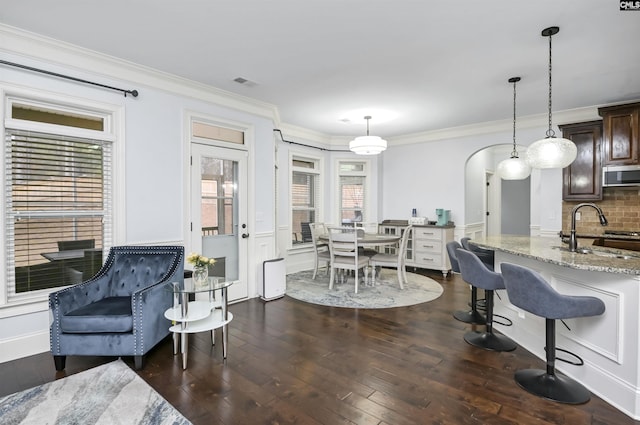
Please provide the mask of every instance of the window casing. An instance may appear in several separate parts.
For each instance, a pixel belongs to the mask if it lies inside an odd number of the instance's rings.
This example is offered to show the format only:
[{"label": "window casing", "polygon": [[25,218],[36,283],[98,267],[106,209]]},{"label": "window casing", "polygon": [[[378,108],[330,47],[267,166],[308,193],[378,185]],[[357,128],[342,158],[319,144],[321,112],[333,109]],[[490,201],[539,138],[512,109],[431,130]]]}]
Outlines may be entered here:
[{"label": "window casing", "polygon": [[294,156],[291,159],[291,178],[290,189],[291,211],[291,231],[292,235],[291,244],[294,245],[311,243],[308,223],[314,223],[320,220],[321,193],[320,166],[320,160],[311,158],[305,158]]},{"label": "window casing", "polygon": [[110,132],[112,119],[109,113],[99,113],[94,110],[8,96],[6,100],[4,127],[4,175],[5,195],[3,200],[4,238],[5,244],[3,266],[5,284],[0,293],[0,306],[42,299],[54,288],[81,282],[93,276],[102,263],[103,253],[112,244],[113,226],[113,136]]}]

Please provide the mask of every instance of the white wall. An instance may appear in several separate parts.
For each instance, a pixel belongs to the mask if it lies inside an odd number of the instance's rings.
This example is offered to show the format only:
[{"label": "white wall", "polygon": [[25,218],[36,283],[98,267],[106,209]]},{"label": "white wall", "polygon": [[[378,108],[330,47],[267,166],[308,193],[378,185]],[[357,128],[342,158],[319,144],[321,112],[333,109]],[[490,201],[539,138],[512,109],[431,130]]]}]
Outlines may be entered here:
[{"label": "white wall", "polygon": [[[0,67],[0,90],[23,89],[86,101],[115,105],[124,109],[124,120],[119,142],[124,148],[124,163],[114,164],[124,170],[123,179],[113,190],[120,199],[122,217],[116,224],[114,244],[180,244],[189,249],[185,223],[188,219],[185,195],[189,182],[185,170],[189,161],[185,156],[185,111],[193,111],[222,120],[240,123],[249,128],[250,170],[249,192],[250,204],[250,233],[260,238],[261,250],[257,252],[254,239],[250,240],[249,297],[256,296],[258,275],[262,260],[274,256],[275,236],[273,158],[274,146],[273,127],[273,109],[266,105],[243,104],[235,99],[224,99],[213,89],[209,93],[205,87],[84,51],[38,39],[30,41],[12,32],[3,33],[0,25],[0,59],[122,88],[139,90],[137,98],[101,88],[5,66]],[[0,306],[0,361],[48,350],[48,330],[49,320],[47,303],[41,296],[41,301],[15,306]],[[57,64],[51,57],[66,61],[64,65]],[[102,70],[113,75],[123,75],[119,78],[105,76]],[[2,276],[6,275],[2,264]]]}]

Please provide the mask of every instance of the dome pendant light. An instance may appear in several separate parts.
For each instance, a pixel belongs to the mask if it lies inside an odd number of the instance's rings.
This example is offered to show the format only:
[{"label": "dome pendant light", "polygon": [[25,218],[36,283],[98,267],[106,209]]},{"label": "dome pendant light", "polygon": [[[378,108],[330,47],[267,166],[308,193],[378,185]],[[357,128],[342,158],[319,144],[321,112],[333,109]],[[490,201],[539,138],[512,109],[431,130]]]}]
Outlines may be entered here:
[{"label": "dome pendant light", "polygon": [[526,154],[528,164],[534,168],[564,168],[571,164],[575,159],[577,155],[577,147],[572,141],[564,138],[555,137],[555,133],[552,128],[552,57],[551,53],[552,45],[552,35],[559,33],[559,27],[550,27],[543,30],[541,35],[549,38],[549,80],[548,121],[549,127],[546,133],[546,138],[536,141],[529,146]]},{"label": "dome pendant light", "polygon": [[367,135],[358,137],[349,142],[349,149],[355,153],[361,155],[376,155],[387,149],[387,141],[377,136],[369,136],[369,121],[372,116],[365,116],[364,118],[367,122]]},{"label": "dome pendant light", "polygon": [[531,172],[531,168],[524,159],[519,158],[516,145],[516,83],[522,79],[519,77],[513,77],[508,80],[509,83],[513,83],[513,150],[510,158],[500,162],[497,167],[497,174],[504,180],[521,180],[527,178]]}]

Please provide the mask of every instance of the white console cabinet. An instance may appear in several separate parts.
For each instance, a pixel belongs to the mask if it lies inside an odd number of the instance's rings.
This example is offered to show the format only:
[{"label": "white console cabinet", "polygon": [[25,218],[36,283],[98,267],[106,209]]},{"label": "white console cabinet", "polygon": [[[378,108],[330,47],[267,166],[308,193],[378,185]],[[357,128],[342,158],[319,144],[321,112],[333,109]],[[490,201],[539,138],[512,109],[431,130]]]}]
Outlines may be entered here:
[{"label": "white console cabinet", "polygon": [[[418,225],[414,225],[412,234],[407,247],[406,265],[412,267],[436,270],[440,270],[445,278],[451,269],[451,267],[446,249],[446,243],[454,240],[454,226]],[[385,220],[379,226],[379,232],[387,234],[401,235],[404,228],[408,225],[406,221],[394,220]],[[384,248],[389,250],[394,248]]]}]

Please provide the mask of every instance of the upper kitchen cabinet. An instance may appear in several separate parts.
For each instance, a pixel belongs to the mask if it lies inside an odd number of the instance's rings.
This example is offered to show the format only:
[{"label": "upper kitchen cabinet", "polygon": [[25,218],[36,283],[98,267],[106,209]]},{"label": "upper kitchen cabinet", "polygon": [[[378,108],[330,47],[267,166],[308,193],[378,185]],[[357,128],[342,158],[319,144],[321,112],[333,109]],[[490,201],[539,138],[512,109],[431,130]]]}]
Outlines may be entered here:
[{"label": "upper kitchen cabinet", "polygon": [[603,165],[616,165],[639,164],[638,154],[640,125],[639,126],[640,103],[629,104],[599,108],[598,111],[603,118]]},{"label": "upper kitchen cabinet", "polygon": [[577,148],[577,156],[573,163],[563,169],[563,200],[574,201],[602,200],[602,163],[601,158],[602,120],[560,126],[564,138],[572,140]]}]

